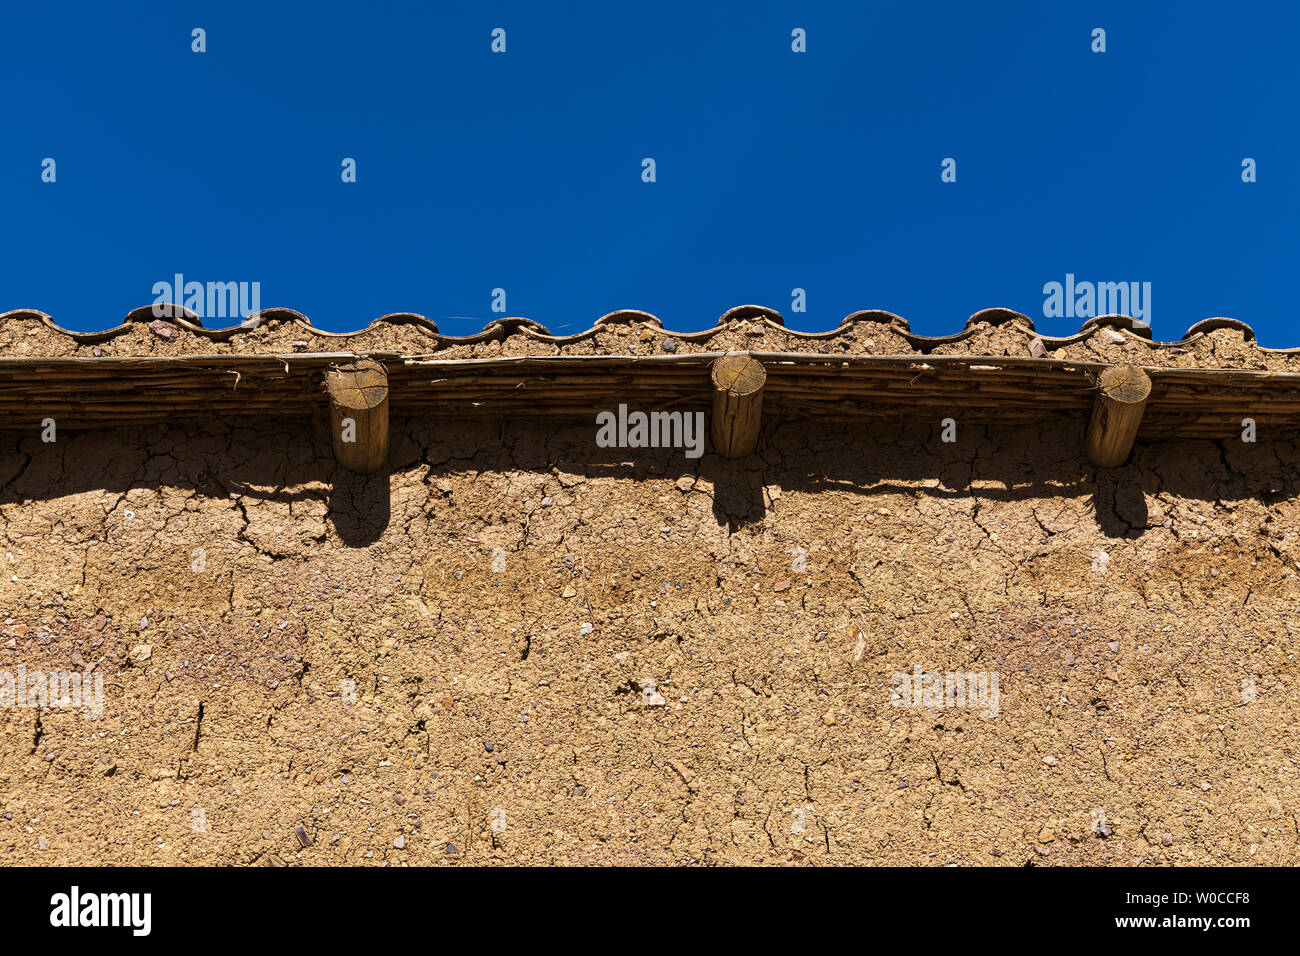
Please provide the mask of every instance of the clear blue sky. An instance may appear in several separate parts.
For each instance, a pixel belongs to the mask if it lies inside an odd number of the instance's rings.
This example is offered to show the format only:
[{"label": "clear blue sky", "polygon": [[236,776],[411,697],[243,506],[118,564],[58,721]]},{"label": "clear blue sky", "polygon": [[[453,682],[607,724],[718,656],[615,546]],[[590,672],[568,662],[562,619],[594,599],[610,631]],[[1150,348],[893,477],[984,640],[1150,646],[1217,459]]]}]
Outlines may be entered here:
[{"label": "clear blue sky", "polygon": [[[617,308],[646,309],[677,330],[708,328],[727,307],[753,302],[780,310],[794,328],[826,330],[857,308],[888,308],[928,335],[955,331],[978,309],[1000,305],[1026,312],[1048,334],[1073,333],[1080,319],[1043,319],[1044,283],[1065,279],[1151,282],[1154,335],[1174,339],[1199,318],[1223,314],[1250,322],[1265,345],[1300,346],[1295,297],[1300,203],[1299,14],[1289,4],[667,2],[627,4],[316,2],[7,3],[0,14],[2,266],[0,308],[40,308],[71,329],[103,329],[152,299],[156,281],[260,281],[262,305],[298,308],[324,329],[348,331],[390,311],[423,312],[449,334],[468,334],[492,319],[491,290],[505,288],[508,314],[528,316],[566,334]],[[357,159],[357,183],[341,182],[343,158]],[[806,289],[807,313],[790,312],[793,288]],[[941,183],[941,161],[957,160],[957,183]],[[1256,159],[1258,182],[1241,182],[1243,157]],[[206,29],[207,53],[191,52],[193,27]],[[793,28],[806,29],[807,53],[791,51]],[[1107,53],[1093,53],[1091,31],[1106,29]],[[495,27],[506,29],[506,53],[490,51]],[[644,157],[656,160],[656,183],[641,182]],[[43,158],[56,160],[56,182],[41,182]]]}]

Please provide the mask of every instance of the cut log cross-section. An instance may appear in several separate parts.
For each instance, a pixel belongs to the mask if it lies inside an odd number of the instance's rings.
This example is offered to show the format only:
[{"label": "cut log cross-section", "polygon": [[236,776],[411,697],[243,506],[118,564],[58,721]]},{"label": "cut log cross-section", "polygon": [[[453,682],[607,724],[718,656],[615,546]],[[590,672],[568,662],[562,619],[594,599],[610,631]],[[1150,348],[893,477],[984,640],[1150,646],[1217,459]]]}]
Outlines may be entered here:
[{"label": "cut log cross-section", "polygon": [[714,362],[711,372],[714,391],[711,433],[714,445],[718,452],[728,458],[739,458],[751,454],[756,448],[761,428],[763,393],[766,377],[763,365],[751,356],[743,354],[728,354]]},{"label": "cut log cross-section", "polygon": [[368,474],[379,470],[387,458],[389,446],[388,401],[388,379],[385,367],[372,359],[363,359],[331,368],[327,374],[333,447],[338,462],[353,472]]},{"label": "cut log cross-section", "polygon": [[1097,393],[1087,433],[1087,452],[1090,462],[1100,467],[1117,467],[1125,463],[1132,449],[1151,390],[1151,379],[1137,366],[1115,366],[1105,370],[1100,376]]}]

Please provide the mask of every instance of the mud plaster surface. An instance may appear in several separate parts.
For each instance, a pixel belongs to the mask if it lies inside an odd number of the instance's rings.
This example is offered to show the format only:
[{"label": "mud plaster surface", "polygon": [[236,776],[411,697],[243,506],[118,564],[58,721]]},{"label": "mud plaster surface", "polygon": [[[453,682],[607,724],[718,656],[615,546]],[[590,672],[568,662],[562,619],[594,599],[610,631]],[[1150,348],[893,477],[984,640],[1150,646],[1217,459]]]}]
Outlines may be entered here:
[{"label": "mud plaster surface", "polygon": [[[1039,429],[961,428],[954,446],[928,430],[770,427],[752,460],[594,449],[592,430],[394,421],[391,472],[365,479],[335,470],[324,425],[133,429],[60,436],[56,445],[7,435],[0,450],[0,670],[98,668],[106,675],[103,718],[62,709],[0,709],[0,862],[10,864],[587,864],[1296,864],[1298,852],[1295,653],[1300,449],[1295,440],[1141,445],[1131,466],[1098,476],[1081,457],[1081,422],[1052,420]],[[890,706],[890,675],[920,666],[927,671],[997,671],[1000,713]],[[654,680],[664,705],[646,703],[645,680]],[[1100,809],[1110,836],[1093,832]]]}]

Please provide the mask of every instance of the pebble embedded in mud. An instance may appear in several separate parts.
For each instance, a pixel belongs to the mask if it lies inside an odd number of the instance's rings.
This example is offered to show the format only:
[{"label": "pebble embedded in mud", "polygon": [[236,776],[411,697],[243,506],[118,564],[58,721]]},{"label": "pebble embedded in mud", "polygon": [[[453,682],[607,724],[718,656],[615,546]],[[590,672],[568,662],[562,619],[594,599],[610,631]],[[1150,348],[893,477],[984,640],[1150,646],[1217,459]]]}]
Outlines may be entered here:
[{"label": "pebble embedded in mud", "polygon": [[639,682],[642,703],[646,706],[666,706],[667,701],[659,690],[655,681],[649,678],[642,678]]}]

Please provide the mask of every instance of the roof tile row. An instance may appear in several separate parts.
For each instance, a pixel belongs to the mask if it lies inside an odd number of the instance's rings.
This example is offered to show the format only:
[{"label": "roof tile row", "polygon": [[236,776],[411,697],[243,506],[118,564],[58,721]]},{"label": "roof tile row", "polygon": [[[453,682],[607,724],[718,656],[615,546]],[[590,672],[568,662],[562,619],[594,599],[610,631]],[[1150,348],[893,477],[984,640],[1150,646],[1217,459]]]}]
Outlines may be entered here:
[{"label": "roof tile row", "polygon": [[779,311],[747,304],[726,311],[712,328],[689,333],[667,330],[654,314],[624,309],[604,315],[585,331],[558,337],[540,323],[522,317],[497,318],[475,335],[443,336],[434,320],[414,313],[395,313],[377,318],[364,328],[342,334],[317,329],[306,315],[287,308],[263,309],[239,324],[223,328],[206,328],[199,316],[180,306],[144,307],[131,311],[120,325],[97,332],[75,332],[62,328],[48,314],[34,310],[16,310],[0,314],[0,357],[44,357],[122,355],[174,355],[220,353],[273,354],[326,351],[385,351],[447,358],[716,351],[753,349],[860,354],[1052,355],[1059,358],[1142,361],[1173,366],[1300,369],[1300,349],[1274,350],[1257,345],[1250,325],[1222,316],[1195,323],[1178,342],[1154,342],[1149,326],[1121,314],[1088,319],[1074,336],[1056,337],[1039,334],[1029,316],[1006,308],[985,309],[970,316],[961,332],[941,337],[913,334],[906,319],[884,310],[862,310],[846,316],[837,328],[820,333],[787,329]]}]

